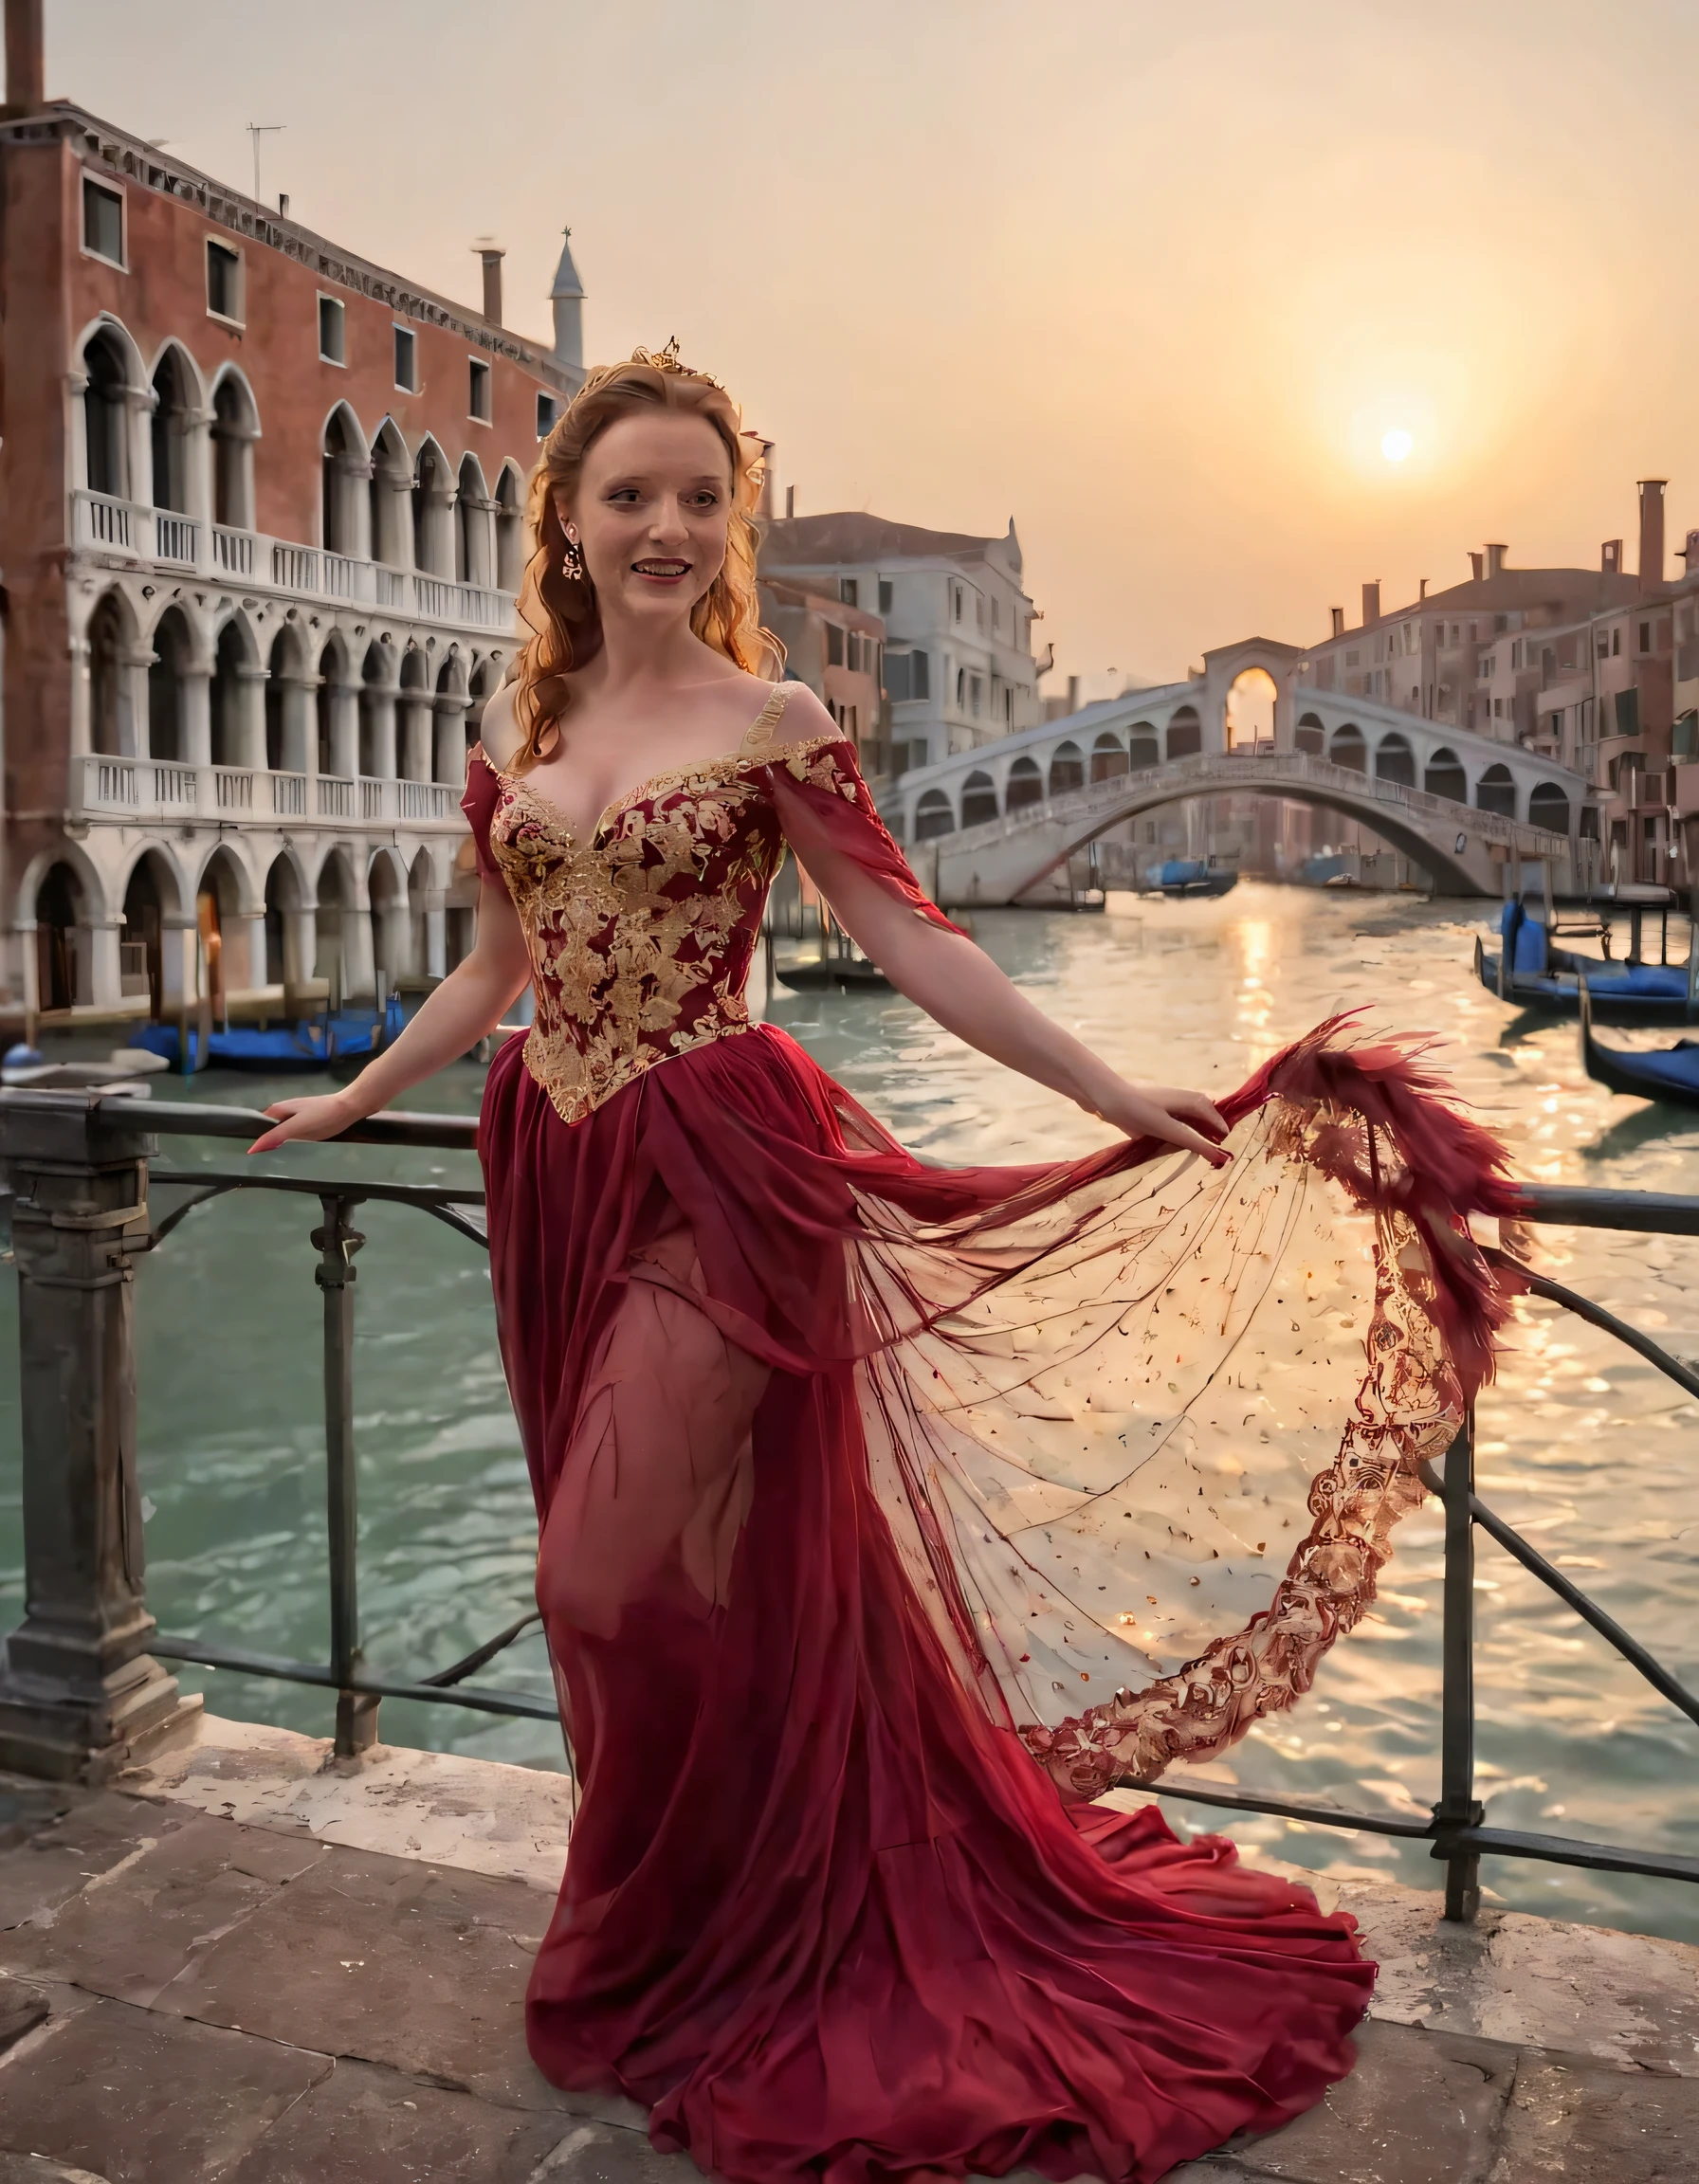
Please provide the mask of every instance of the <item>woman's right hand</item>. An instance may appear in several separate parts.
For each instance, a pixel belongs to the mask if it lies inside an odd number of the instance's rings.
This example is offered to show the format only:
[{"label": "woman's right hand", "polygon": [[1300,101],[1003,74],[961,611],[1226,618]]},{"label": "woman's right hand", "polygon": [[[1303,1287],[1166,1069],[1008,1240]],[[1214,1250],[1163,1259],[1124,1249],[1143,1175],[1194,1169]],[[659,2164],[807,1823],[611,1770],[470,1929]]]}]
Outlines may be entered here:
[{"label": "woman's right hand", "polygon": [[273,1103],[264,1112],[276,1125],[257,1138],[248,1149],[250,1156],[271,1151],[291,1140],[319,1141],[334,1138],[363,1118],[364,1110],[345,1093],[286,1100]]}]

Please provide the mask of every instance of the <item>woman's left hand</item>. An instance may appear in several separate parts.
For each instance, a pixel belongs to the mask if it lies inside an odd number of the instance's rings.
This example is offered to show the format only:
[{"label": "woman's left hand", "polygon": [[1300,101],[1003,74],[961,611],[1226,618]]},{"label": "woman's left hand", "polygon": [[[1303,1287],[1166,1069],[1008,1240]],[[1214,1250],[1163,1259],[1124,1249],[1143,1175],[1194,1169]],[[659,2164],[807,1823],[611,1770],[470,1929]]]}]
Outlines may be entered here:
[{"label": "woman's left hand", "polygon": [[1199,1154],[1216,1167],[1226,1166],[1232,1157],[1217,1141],[1227,1135],[1228,1123],[1206,1095],[1184,1088],[1134,1084],[1122,1080],[1113,1093],[1096,1110],[1102,1119],[1132,1138],[1149,1137]]}]

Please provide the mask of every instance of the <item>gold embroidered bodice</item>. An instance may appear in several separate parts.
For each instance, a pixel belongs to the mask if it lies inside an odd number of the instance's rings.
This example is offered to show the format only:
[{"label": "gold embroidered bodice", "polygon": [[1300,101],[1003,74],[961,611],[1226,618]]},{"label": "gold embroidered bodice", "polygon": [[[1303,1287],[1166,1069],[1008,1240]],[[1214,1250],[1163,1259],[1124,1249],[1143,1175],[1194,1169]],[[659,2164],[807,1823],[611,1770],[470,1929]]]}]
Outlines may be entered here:
[{"label": "gold embroidered bodice", "polygon": [[772,769],[781,764],[796,783],[858,804],[883,838],[850,747],[833,733],[785,743],[776,739],[792,684],[779,684],[736,753],[653,777],[620,797],[584,836],[554,803],[475,752],[465,803],[484,871],[500,875],[520,917],[530,953],[537,1014],[522,1049],[525,1065],[566,1121],[575,1122],[656,1064],[750,1028],[744,991],[768,891],[785,846],[771,792]]}]

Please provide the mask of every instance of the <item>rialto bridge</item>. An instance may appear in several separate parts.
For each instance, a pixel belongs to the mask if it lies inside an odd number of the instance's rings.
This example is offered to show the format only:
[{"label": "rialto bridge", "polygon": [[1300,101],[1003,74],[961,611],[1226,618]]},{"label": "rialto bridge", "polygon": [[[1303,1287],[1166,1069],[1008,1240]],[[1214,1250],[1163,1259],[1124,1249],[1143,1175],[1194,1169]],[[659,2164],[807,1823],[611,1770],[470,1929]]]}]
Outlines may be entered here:
[{"label": "rialto bridge", "polygon": [[[902,775],[883,800],[885,815],[943,904],[1004,903],[1046,895],[1074,851],[1123,822],[1185,799],[1208,795],[1270,795],[1320,807],[1359,822],[1425,869],[1441,894],[1499,894],[1507,863],[1548,861],[1559,889],[1581,883],[1595,829],[1585,818],[1593,792],[1585,777],[1534,753],[1369,701],[1314,690],[1295,681],[1296,648],[1254,641],[1207,655],[1202,678],[1131,693]],[[1261,668],[1274,682],[1271,731],[1249,736],[1233,717],[1228,695],[1247,671]]]}]

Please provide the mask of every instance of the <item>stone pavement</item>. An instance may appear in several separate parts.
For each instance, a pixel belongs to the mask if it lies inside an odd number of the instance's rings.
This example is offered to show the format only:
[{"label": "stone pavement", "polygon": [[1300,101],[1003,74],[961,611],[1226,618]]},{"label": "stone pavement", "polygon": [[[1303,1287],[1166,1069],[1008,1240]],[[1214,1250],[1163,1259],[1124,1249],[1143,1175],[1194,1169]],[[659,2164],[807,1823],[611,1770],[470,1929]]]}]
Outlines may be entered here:
[{"label": "stone pavement", "polygon": [[[433,1756],[386,1752],[358,1768],[338,1769],[311,1739],[209,1720],[200,1744],[114,1789],[92,1793],[0,1780],[0,2184],[689,2184],[694,2169],[652,2151],[630,2104],[559,2095],[538,2076],[524,2053],[521,2005],[526,1971],[548,1912],[569,1813],[560,1778]],[[1466,1934],[1438,1925],[1437,1899],[1366,1882],[1342,1890],[1385,1966],[1378,2015],[1361,2033],[1359,2068],[1323,2105],[1280,2135],[1232,2147],[1179,2173],[1176,2184],[1531,2184],[1699,2180],[1699,1950],[1499,1913]]]}]

